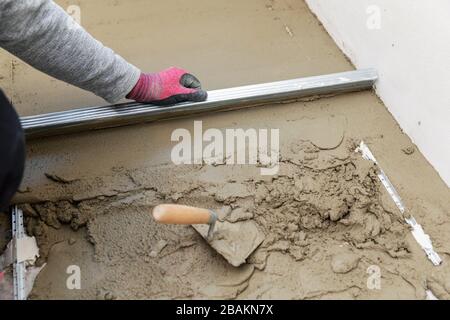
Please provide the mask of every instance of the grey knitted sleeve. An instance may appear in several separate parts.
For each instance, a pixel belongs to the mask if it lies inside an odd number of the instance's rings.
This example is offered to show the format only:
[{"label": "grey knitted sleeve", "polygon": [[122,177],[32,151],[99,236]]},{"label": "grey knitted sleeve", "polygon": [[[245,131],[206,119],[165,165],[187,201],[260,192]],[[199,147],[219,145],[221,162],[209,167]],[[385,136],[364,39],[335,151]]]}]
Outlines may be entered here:
[{"label": "grey knitted sleeve", "polygon": [[103,45],[77,24],[64,10],[51,0],[0,0],[0,46],[34,67],[54,77],[96,94],[109,102],[113,103],[125,97],[132,89],[137,82],[140,75],[140,70]]}]

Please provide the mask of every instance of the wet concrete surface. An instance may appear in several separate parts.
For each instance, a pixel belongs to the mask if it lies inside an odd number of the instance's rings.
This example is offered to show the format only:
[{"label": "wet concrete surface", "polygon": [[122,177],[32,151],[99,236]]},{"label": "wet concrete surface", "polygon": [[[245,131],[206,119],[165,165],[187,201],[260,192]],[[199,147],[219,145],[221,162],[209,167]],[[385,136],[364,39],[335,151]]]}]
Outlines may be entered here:
[{"label": "wet concrete surface", "polygon": [[[450,191],[418,150],[409,155],[401,150],[414,146],[376,96],[370,91],[308,101],[262,107],[163,122],[125,127],[44,139],[29,142],[26,174],[16,202],[29,203],[41,210],[31,220],[30,232],[36,232],[49,260],[36,283],[32,298],[300,298],[423,298],[425,289],[430,286],[445,299],[448,272]],[[375,238],[375,243],[384,237],[393,242],[381,249],[349,241],[340,233],[341,224],[326,222],[314,238],[314,231],[300,225],[305,234],[313,239],[297,261],[300,245],[275,238],[274,243],[265,243],[249,263],[239,270],[229,266],[190,229],[156,226],[148,216],[152,206],[165,201],[207,206],[228,205],[244,207],[257,198],[251,191],[246,200],[225,198],[225,203],[216,201],[214,188],[221,190],[231,182],[246,183],[262,179],[257,168],[245,166],[173,166],[170,157],[172,147],[171,134],[177,128],[193,129],[193,120],[202,120],[204,128],[280,128],[281,157],[288,157],[294,144],[342,130],[345,141],[366,141],[414,215],[431,237],[444,260],[444,266],[434,268],[399,222],[399,230],[387,230]],[[77,2],[81,9],[81,23],[89,32],[144,71],[160,70],[173,65],[185,68],[198,76],[207,90],[344,71],[354,69],[301,0],[271,1],[174,1],[82,1]],[[1,51],[0,58],[0,84],[22,116],[106,103],[91,94],[50,78]],[[48,212],[57,214],[63,199],[79,212],[75,225],[77,232],[46,217]],[[367,268],[375,264],[380,265],[386,280],[381,291],[366,288]],[[345,249],[361,258],[361,262],[347,274],[335,273],[330,263],[350,256]],[[70,290],[66,288],[67,267],[74,264],[82,268],[83,290]],[[393,240],[396,233],[407,245],[407,257],[394,257],[387,253],[400,243]],[[286,173],[287,180],[306,172],[300,159],[299,167]],[[148,255],[162,240],[168,243],[156,258]],[[201,279],[206,274],[211,278],[222,276],[209,285]],[[260,213],[259,223],[264,224],[263,216],[274,212]],[[396,209],[390,209],[390,217],[395,221]],[[56,1],[65,8],[73,2]],[[327,123],[323,128],[310,123]],[[388,200],[379,200],[388,207]],[[66,182],[55,181],[57,176]]]}]

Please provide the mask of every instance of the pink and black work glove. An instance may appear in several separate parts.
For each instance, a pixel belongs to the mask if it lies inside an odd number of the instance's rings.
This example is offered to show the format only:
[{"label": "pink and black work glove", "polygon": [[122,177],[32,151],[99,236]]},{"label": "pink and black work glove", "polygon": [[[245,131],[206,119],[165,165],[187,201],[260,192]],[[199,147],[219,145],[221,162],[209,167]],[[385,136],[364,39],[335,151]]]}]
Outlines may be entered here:
[{"label": "pink and black work glove", "polygon": [[200,81],[193,75],[182,69],[174,67],[170,68],[157,73],[142,73],[137,83],[130,93],[126,97],[126,98],[140,102],[149,102],[158,105],[168,105],[188,101],[198,102],[206,100],[207,96],[207,92],[201,89]]}]

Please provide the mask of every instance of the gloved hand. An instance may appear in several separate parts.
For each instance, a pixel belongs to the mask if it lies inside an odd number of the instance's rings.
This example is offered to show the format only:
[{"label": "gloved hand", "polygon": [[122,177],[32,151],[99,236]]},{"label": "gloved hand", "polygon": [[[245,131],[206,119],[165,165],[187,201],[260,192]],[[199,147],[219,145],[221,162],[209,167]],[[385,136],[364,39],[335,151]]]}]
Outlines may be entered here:
[{"label": "gloved hand", "polygon": [[146,74],[142,73],[137,83],[130,93],[126,97],[126,98],[140,102],[150,102],[157,105],[167,105],[187,101],[199,102],[207,99],[207,92],[201,89],[201,85],[198,79],[184,70],[176,67],[172,67],[157,73],[150,73]]}]

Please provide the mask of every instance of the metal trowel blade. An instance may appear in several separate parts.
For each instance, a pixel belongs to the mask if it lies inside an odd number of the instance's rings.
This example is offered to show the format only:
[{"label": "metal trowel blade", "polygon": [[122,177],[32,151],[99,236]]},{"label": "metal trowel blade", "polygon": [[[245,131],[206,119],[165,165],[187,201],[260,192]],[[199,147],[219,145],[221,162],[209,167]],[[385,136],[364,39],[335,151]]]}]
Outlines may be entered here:
[{"label": "metal trowel blade", "polygon": [[237,267],[246,262],[246,260],[257,248],[261,244],[265,238],[265,236],[254,221],[248,220],[233,223],[217,221],[211,241],[207,239],[209,225],[192,225],[193,228],[220,254],[233,266]]}]

